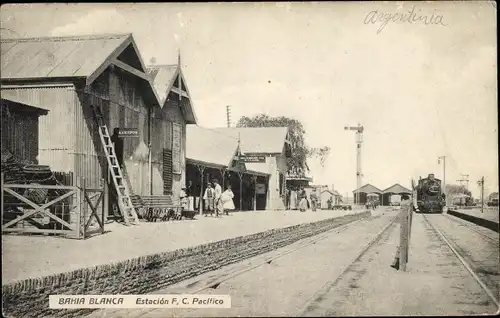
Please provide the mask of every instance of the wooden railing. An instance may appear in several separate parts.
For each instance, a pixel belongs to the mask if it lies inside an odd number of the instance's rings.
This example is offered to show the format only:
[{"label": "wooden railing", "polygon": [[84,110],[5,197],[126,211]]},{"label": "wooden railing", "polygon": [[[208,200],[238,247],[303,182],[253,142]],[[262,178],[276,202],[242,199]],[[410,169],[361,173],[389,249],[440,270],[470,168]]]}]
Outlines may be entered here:
[{"label": "wooden railing", "polygon": [[[104,217],[107,209],[102,198],[106,197],[106,186],[96,189],[86,188],[84,179],[77,179],[77,185],[8,184],[4,184],[4,176],[2,172],[1,179],[1,217],[2,233],[44,234],[65,236],[69,238],[84,239],[95,233],[104,233]],[[90,229],[94,219],[99,227]]]}]

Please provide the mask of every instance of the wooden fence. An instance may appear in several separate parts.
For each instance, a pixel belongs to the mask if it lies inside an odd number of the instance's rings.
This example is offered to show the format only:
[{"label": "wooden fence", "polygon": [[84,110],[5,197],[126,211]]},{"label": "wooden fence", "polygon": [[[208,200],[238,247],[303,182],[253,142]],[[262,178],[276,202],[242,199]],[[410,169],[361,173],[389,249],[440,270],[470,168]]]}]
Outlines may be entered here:
[{"label": "wooden fence", "polygon": [[84,179],[77,179],[77,185],[52,185],[30,184],[4,184],[4,176],[2,172],[1,179],[1,217],[2,233],[42,234],[53,235],[60,235],[69,238],[84,239],[93,234],[104,233],[104,216],[108,207],[104,204],[106,194],[106,188],[103,182],[101,188],[96,189],[86,188]]}]

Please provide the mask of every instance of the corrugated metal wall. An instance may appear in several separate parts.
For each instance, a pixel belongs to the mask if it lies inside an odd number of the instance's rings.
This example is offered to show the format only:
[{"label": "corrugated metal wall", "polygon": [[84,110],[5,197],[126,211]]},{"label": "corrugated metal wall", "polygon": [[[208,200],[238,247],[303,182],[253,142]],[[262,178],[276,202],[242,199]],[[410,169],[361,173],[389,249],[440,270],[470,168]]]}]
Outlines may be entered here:
[{"label": "corrugated metal wall", "polygon": [[50,165],[53,171],[69,172],[73,170],[73,160],[75,128],[74,122],[75,98],[75,91],[73,85],[48,85],[2,86],[1,92],[4,97],[11,97],[19,101],[35,106],[49,110],[49,115],[40,117],[39,122],[39,164],[44,165]]},{"label": "corrugated metal wall", "polygon": [[98,128],[90,105],[101,106],[105,120],[109,119],[108,108],[109,108],[108,77],[104,72],[90,87],[89,89],[83,92],[79,91],[77,95],[77,108],[75,112],[75,151],[74,155],[75,159],[75,175],[80,178],[85,177],[86,187],[100,187],[100,180],[107,177],[103,168],[107,166],[98,131]]},{"label": "corrugated metal wall", "polygon": [[18,160],[36,163],[38,154],[38,114],[23,113],[21,114],[16,111],[15,106],[11,107],[7,101],[5,104],[2,104],[2,129],[1,127],[2,148],[8,149]]}]

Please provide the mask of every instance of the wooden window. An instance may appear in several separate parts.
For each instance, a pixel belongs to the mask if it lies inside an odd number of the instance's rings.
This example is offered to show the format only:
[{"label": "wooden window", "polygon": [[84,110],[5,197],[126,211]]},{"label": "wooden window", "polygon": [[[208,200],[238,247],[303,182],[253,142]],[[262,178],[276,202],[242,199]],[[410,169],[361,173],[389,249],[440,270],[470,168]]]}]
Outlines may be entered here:
[{"label": "wooden window", "polygon": [[172,174],[172,150],[163,148],[163,153],[163,186],[164,192],[163,190],[164,195],[173,193],[172,192],[172,181],[173,183]]}]

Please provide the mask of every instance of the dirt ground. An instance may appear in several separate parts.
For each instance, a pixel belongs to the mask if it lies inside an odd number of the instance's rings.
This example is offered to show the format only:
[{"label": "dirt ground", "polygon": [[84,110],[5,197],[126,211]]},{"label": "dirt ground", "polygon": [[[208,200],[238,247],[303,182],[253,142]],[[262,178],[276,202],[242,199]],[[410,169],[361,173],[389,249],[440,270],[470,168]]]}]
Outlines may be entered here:
[{"label": "dirt ground", "polygon": [[362,210],[351,211],[319,211],[315,212],[283,211],[255,211],[234,213],[220,218],[198,216],[193,220],[189,220],[149,223],[142,223],[138,226],[128,227],[115,223],[105,225],[105,230],[110,232],[84,240],[76,240],[50,236],[38,236],[2,235],[2,284],[24,279],[60,273],[87,267],[112,263],[142,256],[184,248],[240,236],[248,235],[272,229],[313,222],[359,212]]}]

